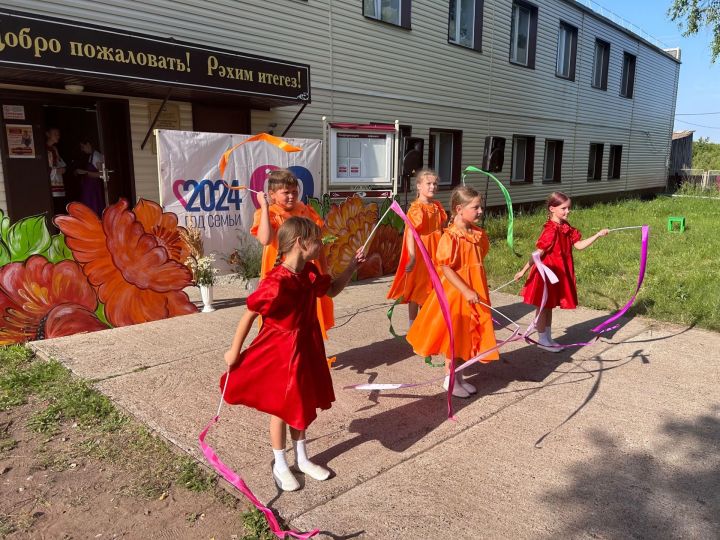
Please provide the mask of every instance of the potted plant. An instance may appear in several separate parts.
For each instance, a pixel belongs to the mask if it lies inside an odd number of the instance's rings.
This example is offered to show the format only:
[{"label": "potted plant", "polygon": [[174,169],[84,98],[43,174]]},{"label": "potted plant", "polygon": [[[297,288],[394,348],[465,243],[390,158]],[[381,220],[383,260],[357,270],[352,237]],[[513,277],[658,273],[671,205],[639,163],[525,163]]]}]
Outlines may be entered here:
[{"label": "potted plant", "polygon": [[202,312],[210,312],[215,310],[212,306],[213,296],[213,286],[216,280],[216,275],[218,271],[214,266],[215,258],[213,254],[202,256],[196,258],[191,256],[187,262],[192,271],[195,283],[200,289],[202,301],[204,306]]}]

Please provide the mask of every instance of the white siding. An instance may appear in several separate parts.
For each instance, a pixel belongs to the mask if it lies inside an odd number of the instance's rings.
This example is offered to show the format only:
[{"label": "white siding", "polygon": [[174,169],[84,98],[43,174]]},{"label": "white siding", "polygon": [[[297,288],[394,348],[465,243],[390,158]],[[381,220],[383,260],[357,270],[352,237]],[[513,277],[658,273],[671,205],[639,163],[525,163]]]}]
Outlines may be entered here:
[{"label": "white siding", "polygon": [[[667,55],[575,3],[565,0],[534,0],[538,10],[537,41],[535,70],[509,64],[511,0],[485,0],[481,52],[447,44],[448,3],[435,0],[413,0],[411,31],[363,18],[361,0],[327,0],[262,2],[258,0],[214,0],[200,4],[184,1],[157,0],[153,3],[74,0],[11,0],[5,4],[20,9],[256,54],[311,64],[312,101],[287,136],[321,138],[321,116],[337,121],[395,121],[412,126],[412,135],[427,138],[430,127],[463,130],[462,166],[481,165],[484,137],[490,135],[506,137],[505,165],[498,177],[509,186],[514,202],[538,201],[557,186],[573,196],[661,187],[665,185],[665,166],[669,145],[680,64]],[[535,136],[534,183],[509,185],[513,134]],[[557,34],[560,20],[579,28],[575,81],[555,77]],[[562,184],[542,184],[545,139],[563,139]],[[611,43],[607,91],[590,87],[594,46],[597,37]],[[274,122],[279,135],[298,109],[286,106],[272,111],[252,111],[252,132],[267,131]],[[137,196],[157,197],[149,156],[136,154]],[[624,51],[637,55],[634,97],[630,100],[619,95]],[[604,144],[602,181],[586,181],[590,142]],[[621,179],[606,180],[610,145],[623,145]],[[142,140],[145,116],[131,103],[134,147]],[[501,193],[491,189],[490,205],[502,205]]]},{"label": "white siding", "polygon": [[[151,135],[144,149],[140,147],[146,135],[151,121],[148,110],[148,105],[153,102],[159,105],[162,101],[156,100],[129,98],[130,120],[136,192],[136,199],[145,198],[159,203],[159,185],[157,157],[152,151],[152,140],[155,135]],[[178,105],[180,112],[180,130],[192,130],[192,109],[190,103],[168,101]]]}]

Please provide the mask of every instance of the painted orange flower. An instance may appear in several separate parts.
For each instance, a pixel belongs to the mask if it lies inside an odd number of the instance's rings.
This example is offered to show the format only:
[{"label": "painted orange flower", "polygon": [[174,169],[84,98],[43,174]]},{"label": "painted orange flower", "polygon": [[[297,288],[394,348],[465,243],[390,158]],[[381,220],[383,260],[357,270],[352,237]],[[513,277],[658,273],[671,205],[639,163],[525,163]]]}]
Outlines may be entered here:
[{"label": "painted orange flower", "polygon": [[[56,216],[55,223],[65,235],[67,245],[92,285],[96,288],[98,297],[105,305],[105,313],[108,320],[113,326],[123,326],[197,312],[196,306],[190,302],[183,288],[191,284],[191,274],[187,267],[173,257],[170,252],[182,256],[182,250],[176,250],[173,243],[173,231],[164,227],[170,222],[161,216],[159,222],[147,231],[143,222],[130,211],[126,200],[122,199],[105,210],[101,222],[91,209],[79,203],[71,203],[68,207],[68,216]],[[148,225],[153,223],[152,214],[144,204],[139,210]]]},{"label": "painted orange flower", "polygon": [[384,224],[379,226],[369,248],[370,255],[378,254],[382,262],[382,275],[390,274],[395,272],[399,261],[402,248],[402,233],[389,224]]},{"label": "painted orange flower", "polygon": [[330,274],[337,277],[348,265],[358,249],[362,246],[368,237],[378,218],[378,209],[375,203],[365,205],[359,197],[355,196],[348,199],[339,205],[333,205],[326,218],[326,224],[324,230],[324,234],[330,234],[336,237],[335,241],[325,246],[325,252],[328,263]]},{"label": "painted orange flower", "polygon": [[49,262],[41,255],[33,255],[24,262],[9,263],[0,268],[0,316],[2,320],[0,327],[0,345],[23,342],[32,340],[65,336],[83,332],[90,332],[109,328],[94,315],[97,308],[97,299],[96,294],[76,261],[65,260],[55,264]]},{"label": "painted orange flower", "polygon": [[140,199],[132,211],[135,215],[138,222],[142,224],[143,228],[146,233],[154,235],[159,245],[165,248],[170,258],[184,264],[190,254],[190,248],[184,239],[182,233],[186,230],[182,227],[178,226],[178,220],[176,214],[169,212],[163,212],[161,206],[151,200]]}]

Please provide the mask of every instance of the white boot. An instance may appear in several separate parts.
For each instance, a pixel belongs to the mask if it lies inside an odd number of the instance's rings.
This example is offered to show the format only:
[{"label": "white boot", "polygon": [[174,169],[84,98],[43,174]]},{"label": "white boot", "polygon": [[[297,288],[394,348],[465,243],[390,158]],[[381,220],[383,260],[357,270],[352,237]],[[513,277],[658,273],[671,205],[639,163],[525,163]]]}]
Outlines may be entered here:
[{"label": "white boot", "polygon": [[[458,382],[458,375],[456,375],[455,383],[453,387],[452,395],[456,397],[466,398],[470,397],[470,393]],[[449,387],[449,375],[444,378],[443,388],[447,391]]]},{"label": "white boot", "polygon": [[546,351],[556,353],[561,351],[563,349],[561,347],[553,343],[550,337],[550,330],[546,328],[543,332],[538,332],[538,347]]},{"label": "white boot", "polygon": [[304,440],[293,440],[293,444],[296,455],[296,463],[297,467],[300,471],[316,480],[322,481],[327,480],[330,476],[331,472],[327,469],[310,461],[307,456],[306,447],[306,441]]},{"label": "white boot", "polygon": [[549,342],[554,346],[558,347],[562,347],[562,345],[557,342],[553,339],[551,335],[552,333],[551,326],[547,326],[546,329],[546,336]]},{"label": "white boot", "polygon": [[458,384],[470,394],[477,394],[477,388],[473,385],[465,380],[463,374],[460,372],[456,372],[456,377],[455,381],[456,385]]}]

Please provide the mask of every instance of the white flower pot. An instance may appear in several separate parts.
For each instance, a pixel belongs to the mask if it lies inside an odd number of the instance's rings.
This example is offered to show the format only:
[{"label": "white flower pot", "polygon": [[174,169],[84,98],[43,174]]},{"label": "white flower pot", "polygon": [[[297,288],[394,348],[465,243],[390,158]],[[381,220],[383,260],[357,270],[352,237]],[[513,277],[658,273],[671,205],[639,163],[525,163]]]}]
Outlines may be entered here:
[{"label": "white flower pot", "polygon": [[203,307],[202,312],[206,313],[211,312],[215,310],[212,306],[213,298],[213,285],[199,285],[200,289],[201,297],[203,303]]}]

